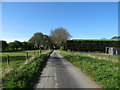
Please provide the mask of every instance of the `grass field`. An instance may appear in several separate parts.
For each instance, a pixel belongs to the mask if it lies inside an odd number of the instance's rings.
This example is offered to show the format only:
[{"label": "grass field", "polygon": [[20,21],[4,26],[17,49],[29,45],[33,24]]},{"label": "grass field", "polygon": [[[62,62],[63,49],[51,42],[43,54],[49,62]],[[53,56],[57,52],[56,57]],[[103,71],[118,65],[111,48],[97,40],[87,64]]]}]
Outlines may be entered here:
[{"label": "grass field", "polygon": [[[35,55],[39,55],[39,51],[41,50],[25,50],[24,51],[10,52],[4,52],[0,54],[2,58],[2,63],[1,61],[2,65],[2,69],[1,67],[2,74],[3,76],[7,74],[5,73],[7,73],[11,70],[15,70],[16,69],[20,66],[24,64],[22,63],[25,63],[26,59],[26,54],[27,56],[26,52],[28,52],[28,58],[32,57],[33,55],[34,57],[34,51],[35,51]],[[10,59],[10,65],[8,68],[7,59],[7,55],[9,55]],[[42,50],[42,53],[46,51],[47,50]]]},{"label": "grass field", "polygon": [[97,82],[97,84],[104,88],[119,88],[120,82],[119,83],[118,67],[118,62],[113,62],[116,61],[118,60],[118,56],[111,55],[109,60],[108,58],[107,60],[107,56],[110,56],[108,55],[107,55],[99,53],[89,53],[85,52],[81,53],[69,52],[61,51],[61,53],[66,59],[72,63],[87,75],[92,79]]}]

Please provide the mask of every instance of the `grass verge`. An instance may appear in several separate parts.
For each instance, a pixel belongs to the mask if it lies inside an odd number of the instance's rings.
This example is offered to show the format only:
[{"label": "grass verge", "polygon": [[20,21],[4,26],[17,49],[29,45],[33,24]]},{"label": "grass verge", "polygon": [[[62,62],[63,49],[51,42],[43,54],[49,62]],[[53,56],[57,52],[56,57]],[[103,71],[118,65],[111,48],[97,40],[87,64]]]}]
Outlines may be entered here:
[{"label": "grass verge", "polygon": [[91,52],[77,52],[79,55],[84,56],[88,56],[92,58],[99,59],[106,60],[114,62],[118,62],[118,58],[120,55],[111,55],[103,53]]},{"label": "grass verge", "polygon": [[37,74],[41,72],[39,71],[42,71],[43,66],[46,62],[51,52],[50,50],[49,52],[48,52],[45,54],[44,54],[39,57],[38,57],[34,60],[27,64],[23,67],[21,69],[10,72],[7,76],[3,78],[3,88],[32,88],[32,84],[33,86],[37,77]]},{"label": "grass verge", "polygon": [[119,83],[119,78],[120,76],[118,74],[118,63],[110,61],[104,60],[98,60],[94,58],[92,58],[88,56],[82,56],[77,53],[69,52],[61,51],[61,53],[66,59],[79,68],[87,75],[91,77],[90,78],[97,82],[97,84],[104,88],[119,88],[120,82]]},{"label": "grass verge", "polygon": [[[1,67],[1,69],[0,69],[2,72],[2,77],[3,77],[9,72],[12,70],[16,70],[17,69],[21,66],[26,62],[26,52],[28,52],[28,58],[29,60],[32,56],[37,55],[35,56],[39,55],[39,51],[41,50],[24,50],[24,51],[10,52],[4,52],[0,53],[0,57],[2,57],[1,61],[0,59],[1,63],[0,61]],[[9,55],[10,62],[10,66],[8,67],[7,61],[7,57],[5,56]],[[43,53],[47,51],[48,50],[42,50],[41,52]],[[35,55],[34,53],[35,51]]]}]

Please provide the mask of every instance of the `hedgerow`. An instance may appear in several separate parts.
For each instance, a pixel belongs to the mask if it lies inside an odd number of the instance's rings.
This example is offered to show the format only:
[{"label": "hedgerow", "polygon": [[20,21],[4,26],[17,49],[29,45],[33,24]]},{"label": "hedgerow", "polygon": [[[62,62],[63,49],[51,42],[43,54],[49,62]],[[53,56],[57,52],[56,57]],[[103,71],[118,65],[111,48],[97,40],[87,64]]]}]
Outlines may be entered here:
[{"label": "hedgerow", "polygon": [[120,40],[67,40],[65,47],[66,50],[77,51],[96,51],[105,52],[105,47],[120,47]]}]

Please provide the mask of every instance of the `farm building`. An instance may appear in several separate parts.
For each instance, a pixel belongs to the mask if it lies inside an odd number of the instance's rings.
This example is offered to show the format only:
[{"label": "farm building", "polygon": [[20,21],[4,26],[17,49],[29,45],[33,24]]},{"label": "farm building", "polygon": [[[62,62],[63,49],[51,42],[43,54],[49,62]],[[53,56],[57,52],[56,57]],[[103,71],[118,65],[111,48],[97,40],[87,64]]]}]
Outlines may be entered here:
[{"label": "farm building", "polygon": [[120,55],[120,48],[110,47],[106,47],[105,50],[106,53],[112,55]]}]

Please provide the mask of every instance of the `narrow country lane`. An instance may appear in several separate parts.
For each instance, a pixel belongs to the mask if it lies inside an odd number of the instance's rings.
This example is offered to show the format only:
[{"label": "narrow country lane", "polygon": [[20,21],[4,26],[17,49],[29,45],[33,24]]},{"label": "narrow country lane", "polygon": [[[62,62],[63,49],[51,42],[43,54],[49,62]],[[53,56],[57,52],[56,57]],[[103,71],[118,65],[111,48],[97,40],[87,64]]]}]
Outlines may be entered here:
[{"label": "narrow country lane", "polygon": [[59,53],[58,51],[54,50],[50,56],[49,58],[46,66],[43,70],[41,77],[39,77],[39,79],[36,83],[34,87],[35,88],[101,88],[97,85],[90,79],[79,70],[75,67],[69,62],[62,57]]}]

